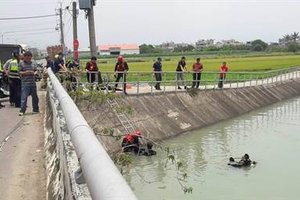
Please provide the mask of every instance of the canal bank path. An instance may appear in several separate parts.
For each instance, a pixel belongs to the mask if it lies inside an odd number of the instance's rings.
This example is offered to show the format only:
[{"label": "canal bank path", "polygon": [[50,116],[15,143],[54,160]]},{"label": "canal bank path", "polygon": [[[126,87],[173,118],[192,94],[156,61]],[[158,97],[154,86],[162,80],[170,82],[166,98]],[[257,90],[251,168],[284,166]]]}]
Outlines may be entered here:
[{"label": "canal bank path", "polygon": [[[261,85],[266,85],[286,81],[292,79],[296,79],[300,77],[300,72],[297,67],[297,70],[293,72],[284,73],[269,77],[260,79],[253,77],[253,80],[242,79],[238,80],[225,80],[224,83],[223,88],[218,88],[218,80],[211,81],[205,80],[201,80],[199,90],[204,90],[227,89],[242,88]],[[180,90],[178,89],[176,81],[174,79],[173,85],[164,85],[162,81],[161,90],[155,90],[154,86],[156,82],[154,80],[149,82],[139,82],[138,84],[134,82],[127,82],[126,92],[130,95],[154,94],[170,93],[177,92],[187,92],[182,85]],[[123,94],[122,84],[119,84],[119,89],[115,92],[118,94]],[[192,90],[191,89],[191,83],[187,84],[188,91]],[[194,89],[197,90],[199,89]]]},{"label": "canal bank path", "polygon": [[27,113],[23,116],[18,116],[19,112],[19,108],[11,107],[8,101],[1,102],[6,106],[0,110],[0,200],[39,200],[46,199],[46,176],[44,156],[44,124],[45,97],[46,91],[40,91],[38,92],[40,103],[39,102],[40,109],[40,113],[36,114],[32,114],[31,97],[28,97],[28,104]]}]

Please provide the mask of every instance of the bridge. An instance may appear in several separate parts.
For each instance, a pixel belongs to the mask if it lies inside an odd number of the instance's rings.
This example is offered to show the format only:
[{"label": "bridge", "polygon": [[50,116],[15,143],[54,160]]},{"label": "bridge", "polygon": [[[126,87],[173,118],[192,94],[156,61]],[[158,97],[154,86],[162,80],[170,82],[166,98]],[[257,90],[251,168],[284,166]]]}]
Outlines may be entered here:
[{"label": "bridge", "polygon": [[[38,115],[29,113],[22,117],[17,116],[18,109],[12,108],[8,105],[0,110],[1,129],[0,142],[0,193],[4,199],[126,199],[136,199],[134,194],[107,153],[110,149],[97,137],[87,121],[70,97],[55,75],[50,70],[47,91],[39,91],[41,111]],[[216,72],[206,72],[202,74],[200,90],[177,90],[177,81],[168,79],[167,75],[175,72],[165,72],[164,78],[162,82],[162,90],[155,90],[153,86],[155,82],[152,78],[148,80],[138,80],[128,81],[128,96],[124,96],[123,100],[110,99],[108,103],[113,109],[117,104],[121,104],[127,99],[136,103],[135,99],[150,96],[175,95],[180,95],[184,98],[191,98],[190,95],[198,92],[223,95],[232,91],[243,90],[239,94],[245,95],[233,97],[238,99],[239,109],[246,107],[243,111],[232,114],[224,111],[227,105],[219,105],[217,101],[209,103],[220,106],[224,112],[222,117],[215,115],[213,123],[267,104],[300,94],[300,73],[299,68],[291,68],[286,70],[278,70],[266,72],[250,72],[228,73],[223,89],[219,89],[217,85],[218,79],[213,77],[218,77]],[[112,109],[117,118],[114,128],[129,132],[141,122],[136,122],[125,115],[118,114]],[[192,122],[179,123],[179,130],[174,129],[174,135],[187,130],[191,127],[198,128]],[[97,91],[97,87],[78,81],[73,83],[77,88],[81,86],[85,92],[92,87]],[[247,95],[249,91],[262,96],[254,95],[258,100],[266,100],[263,102],[254,102],[252,106]],[[175,120],[180,113],[167,110],[166,115]],[[127,76],[135,76],[140,77],[145,76],[144,72],[133,72]],[[210,122],[198,117],[198,123],[209,124]],[[109,86],[98,92],[110,93]],[[112,77],[112,73],[105,73],[103,77]],[[193,109],[189,109],[189,113],[197,113]],[[206,97],[198,97],[197,100],[201,99]],[[147,76],[151,78],[151,72]],[[115,84],[107,81],[106,86],[110,83]],[[29,111],[31,110],[29,101]],[[187,108],[189,105],[184,104]]]}]

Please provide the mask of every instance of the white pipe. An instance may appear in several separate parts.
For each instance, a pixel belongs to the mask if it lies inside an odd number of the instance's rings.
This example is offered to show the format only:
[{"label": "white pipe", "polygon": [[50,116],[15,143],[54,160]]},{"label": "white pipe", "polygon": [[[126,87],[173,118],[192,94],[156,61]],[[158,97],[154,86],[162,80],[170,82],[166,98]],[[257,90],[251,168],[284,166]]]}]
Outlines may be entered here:
[{"label": "white pipe", "polygon": [[48,74],[53,86],[56,96],[58,99],[66,120],[68,129],[71,136],[71,140],[74,146],[86,182],[91,195],[92,199],[99,200],[137,200],[137,199],[133,192],[103,147],[73,101],[62,86],[50,68],[48,70]]}]

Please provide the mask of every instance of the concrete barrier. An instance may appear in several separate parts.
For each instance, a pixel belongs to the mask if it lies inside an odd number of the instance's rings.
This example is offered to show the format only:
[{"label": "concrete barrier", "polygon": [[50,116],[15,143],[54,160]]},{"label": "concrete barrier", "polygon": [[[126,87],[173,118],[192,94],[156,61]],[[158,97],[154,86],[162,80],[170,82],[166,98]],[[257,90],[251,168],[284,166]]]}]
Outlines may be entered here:
[{"label": "concrete barrier", "polygon": [[76,153],[69,134],[67,130],[66,120],[62,111],[59,105],[59,102],[54,93],[53,88],[50,81],[48,83],[48,87],[46,101],[45,128],[45,146],[47,177],[47,199],[50,200],[64,199],[67,200],[87,200],[91,199],[89,192],[87,188],[86,184],[79,185],[75,183],[75,178],[74,174],[76,170],[80,167]]},{"label": "concrete barrier", "polygon": [[[63,88],[51,70],[52,69],[48,69],[49,80],[48,85],[48,93],[47,97],[48,103],[46,126],[47,140],[46,148],[48,151],[47,164],[50,177],[48,187],[52,187],[48,191],[48,198],[59,199],[85,199],[90,197],[80,194],[83,190],[75,183],[74,168],[80,166],[86,183],[92,199],[111,200],[136,200],[136,197],[112,161],[95,136],[95,135],[81,114],[72,100]],[[71,157],[75,155],[74,149],[79,160],[79,166],[77,161],[75,156],[72,161],[68,162]]]}]

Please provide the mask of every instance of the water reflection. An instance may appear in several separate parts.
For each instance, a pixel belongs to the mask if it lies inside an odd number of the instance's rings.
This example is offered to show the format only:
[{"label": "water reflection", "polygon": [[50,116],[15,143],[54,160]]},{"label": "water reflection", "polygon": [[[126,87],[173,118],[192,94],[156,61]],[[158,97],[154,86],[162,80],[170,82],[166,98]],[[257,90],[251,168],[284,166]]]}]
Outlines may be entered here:
[{"label": "water reflection", "polygon": [[[256,199],[260,200],[270,199],[270,197],[280,197],[277,199],[297,199],[300,194],[299,185],[300,176],[298,172],[300,168],[300,160],[295,158],[295,152],[300,152],[300,98],[296,98],[288,101],[282,102],[255,112],[208,127],[165,141],[165,145],[176,150],[176,155],[187,164],[187,172],[189,176],[188,182],[194,189],[192,195],[184,195],[180,188],[176,179],[176,173],[171,165],[166,164],[166,153],[159,151],[157,156],[151,157],[137,157],[134,161],[133,165],[126,177],[139,199],[213,199]],[[240,169],[236,169],[227,165],[228,158],[231,156],[238,157],[242,156],[245,152],[249,153],[253,160],[258,161],[258,166]]]}]

